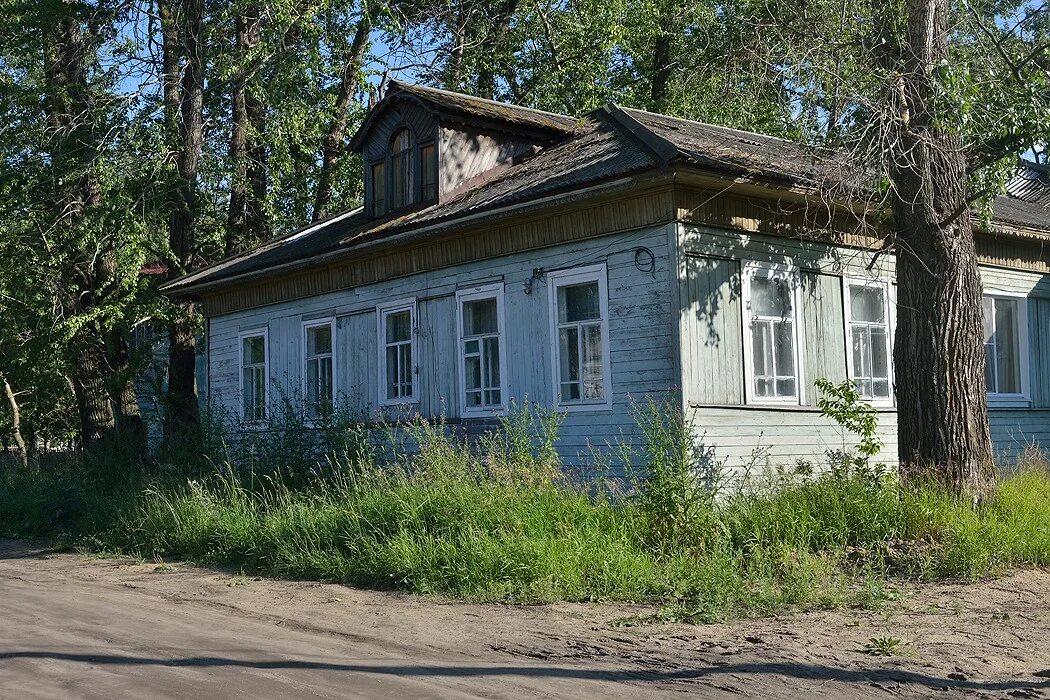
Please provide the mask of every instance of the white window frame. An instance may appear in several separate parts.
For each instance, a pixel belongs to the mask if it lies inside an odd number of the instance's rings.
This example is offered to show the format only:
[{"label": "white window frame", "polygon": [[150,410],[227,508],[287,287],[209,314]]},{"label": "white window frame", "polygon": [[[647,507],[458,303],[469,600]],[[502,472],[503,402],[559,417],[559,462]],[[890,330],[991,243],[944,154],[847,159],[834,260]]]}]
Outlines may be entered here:
[{"label": "white window frame", "polygon": [[880,279],[852,277],[843,277],[844,332],[847,368],[847,378],[852,382],[854,378],[854,364],[852,348],[852,311],[851,286],[883,287],[886,307],[887,351],[889,389],[889,397],[870,398],[860,397],[864,402],[876,407],[892,407],[895,403],[895,373],[893,363],[893,340],[895,336],[896,310],[895,290],[888,280]]},{"label": "white window frame", "polygon": [[[270,366],[270,346],[268,336],[268,327],[262,327],[239,332],[237,345],[238,359],[238,400],[239,404],[238,413],[245,424],[258,425],[264,424],[269,420],[270,414],[269,402],[270,398],[269,384],[270,380],[269,370]],[[244,362],[244,340],[248,338],[255,338],[262,337],[264,344],[264,361],[263,365],[264,385],[264,394],[263,419],[249,419],[245,414],[243,371],[245,367]]]},{"label": "white window frame", "polygon": [[[548,272],[548,288],[552,391],[554,404],[559,410],[567,412],[584,411],[610,410],[612,406],[612,387],[609,324],[609,308],[607,274],[607,266],[603,263],[592,265]],[[603,379],[603,400],[599,401],[589,400],[563,401],[561,395],[559,344],[558,300],[557,292],[560,287],[575,285],[597,281],[599,288],[599,308],[601,316]]]},{"label": "white window frame", "polygon": [[306,404],[308,397],[308,379],[307,364],[309,360],[308,353],[308,331],[313,328],[330,326],[332,348],[331,349],[332,379],[331,385],[332,393],[331,402],[334,407],[338,394],[338,367],[336,339],[336,320],[334,316],[323,318],[302,321],[301,346],[301,359],[303,410],[305,419],[309,422],[317,420],[306,415]]},{"label": "white window frame", "polygon": [[[456,329],[459,378],[459,393],[461,405],[461,415],[467,417],[504,415],[508,406],[506,362],[506,330],[504,306],[504,283],[491,284],[458,290],[456,294]],[[501,400],[500,405],[475,407],[468,407],[466,391],[466,354],[464,349],[463,318],[464,303],[495,298],[497,310],[497,341],[499,349],[499,363],[500,381],[499,388]]]},{"label": "white window frame", "polygon": [[[417,329],[417,300],[412,298],[378,304],[376,308],[377,319],[378,373],[378,404],[383,407],[404,405],[418,403],[420,394],[419,376],[415,369],[420,366],[420,358],[418,354]],[[387,397],[386,336],[386,318],[390,315],[409,310],[411,328],[409,340],[413,365],[410,369],[412,384],[412,395],[392,399]]]},{"label": "white window frame", "polygon": [[1013,301],[1017,303],[1018,343],[1018,361],[1020,378],[1020,393],[987,392],[987,402],[990,408],[1023,408],[1031,406],[1029,342],[1029,327],[1027,297],[1026,293],[988,289],[984,289],[982,293],[982,315],[983,313],[983,298],[988,297]]},{"label": "white window frame", "polygon": [[[801,343],[801,326],[800,281],[798,268],[788,263],[774,263],[754,261],[743,261],[742,266],[742,328],[744,345],[745,397],[747,404],[768,405],[803,405],[805,401],[805,381]],[[792,303],[793,358],[795,369],[796,396],[784,397],[759,397],[755,395],[754,382],[754,368],[751,303],[751,281],[759,274],[765,277],[782,276],[791,279]]]}]

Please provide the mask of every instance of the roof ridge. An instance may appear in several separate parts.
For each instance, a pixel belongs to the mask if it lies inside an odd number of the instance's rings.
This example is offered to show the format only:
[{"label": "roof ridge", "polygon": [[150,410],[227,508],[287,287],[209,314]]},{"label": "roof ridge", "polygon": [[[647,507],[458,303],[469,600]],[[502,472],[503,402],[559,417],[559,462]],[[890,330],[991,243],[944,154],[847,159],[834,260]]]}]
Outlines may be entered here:
[{"label": "roof ridge", "polygon": [[656,158],[658,164],[664,167],[674,158],[682,153],[681,149],[672,142],[656,133],[633,117],[623,108],[613,102],[608,102],[601,108],[594,110],[591,114],[598,112],[608,115],[616,128],[626,132],[647,151]]},{"label": "roof ridge", "polygon": [[389,83],[409,92],[416,91],[422,91],[433,92],[467,98],[503,108],[509,107],[538,114],[572,120],[578,120],[575,116],[558,112],[553,112],[525,106],[509,102],[504,102],[488,98],[480,97],[466,93],[401,81],[396,79],[391,79]]},{"label": "roof ridge", "polygon": [[813,146],[820,148],[827,148],[822,146],[817,146],[796,140],[755,131],[726,126],[718,124],[661,113],[636,108],[626,107],[621,107],[626,112],[639,112],[644,114],[671,120],[704,126],[747,135],[758,136],[767,139],[771,139],[798,146],[798,145]]}]

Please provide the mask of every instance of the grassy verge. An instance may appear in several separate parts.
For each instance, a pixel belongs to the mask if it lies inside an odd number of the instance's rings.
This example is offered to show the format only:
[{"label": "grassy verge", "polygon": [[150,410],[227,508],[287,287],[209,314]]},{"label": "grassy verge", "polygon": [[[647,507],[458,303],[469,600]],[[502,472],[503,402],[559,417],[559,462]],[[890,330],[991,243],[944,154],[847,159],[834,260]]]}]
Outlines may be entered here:
[{"label": "grassy verge", "polygon": [[881,604],[898,581],[984,576],[1023,565],[1050,565],[1050,474],[1045,460],[1032,454],[1017,473],[1002,480],[992,498],[977,511],[935,488],[903,490],[893,480],[842,469],[802,481],[785,479],[760,489],[715,497],[688,466],[687,445],[659,426],[647,448],[650,468],[628,496],[608,489],[584,491],[559,478],[549,452],[535,453],[512,430],[488,440],[483,456],[430,426],[413,435],[419,451],[381,466],[361,455],[304,484],[225,469],[192,477],[83,466],[48,471],[6,472],[0,475],[0,535],[42,536],[99,549],[149,556],[175,555],[199,562],[230,565],[263,575],[315,579],[484,600],[625,600],[663,603],[667,616],[702,621],[796,609]]}]

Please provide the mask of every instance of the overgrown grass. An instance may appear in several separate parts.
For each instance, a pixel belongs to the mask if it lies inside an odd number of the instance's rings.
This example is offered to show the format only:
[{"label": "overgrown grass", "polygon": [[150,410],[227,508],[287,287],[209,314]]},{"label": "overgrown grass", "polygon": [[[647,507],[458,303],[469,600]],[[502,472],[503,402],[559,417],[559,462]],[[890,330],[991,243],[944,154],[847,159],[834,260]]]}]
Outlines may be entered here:
[{"label": "overgrown grass", "polygon": [[[644,440],[638,447],[649,468],[621,487],[576,486],[561,477],[553,447],[558,419],[529,412],[475,445],[455,438],[447,426],[416,423],[402,428],[408,440],[388,441],[381,450],[355,439],[353,453],[341,460],[330,457],[305,483],[300,467],[290,483],[277,467],[262,474],[223,466],[193,475],[119,465],[101,469],[96,465],[0,474],[0,535],[46,537],[101,550],[181,557],[271,576],[328,580],[360,586],[500,601],[625,600],[663,604],[661,618],[703,621],[796,609],[881,604],[900,581],[989,576],[1011,567],[1050,564],[1050,470],[1042,455],[1027,454],[1016,473],[1003,479],[991,499],[976,510],[935,487],[903,490],[894,480],[860,469],[835,469],[816,477],[768,479],[761,487],[727,489],[695,469],[697,455],[682,418],[650,404],[638,411]],[[414,445],[410,454],[389,449],[393,443]]]}]

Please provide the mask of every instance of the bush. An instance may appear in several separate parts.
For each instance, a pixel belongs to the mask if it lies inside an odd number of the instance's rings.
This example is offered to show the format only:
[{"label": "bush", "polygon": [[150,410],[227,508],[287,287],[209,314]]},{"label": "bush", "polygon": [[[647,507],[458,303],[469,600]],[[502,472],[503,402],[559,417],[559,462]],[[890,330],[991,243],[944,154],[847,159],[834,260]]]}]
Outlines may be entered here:
[{"label": "bush", "polygon": [[498,601],[629,600],[664,604],[660,618],[703,621],[797,609],[881,604],[897,581],[992,575],[1015,566],[1050,565],[1050,471],[1043,455],[1028,454],[1020,471],[1002,481],[993,496],[976,511],[934,485],[909,491],[864,469],[834,469],[812,477],[777,479],[765,488],[729,490],[711,454],[699,445],[681,413],[647,400],[636,407],[642,440],[622,450],[648,468],[637,470],[627,492],[576,485],[561,474],[554,449],[559,417],[528,406],[518,410],[494,432],[471,444],[451,426],[412,419],[379,428],[386,437],[367,436],[356,426],[333,427],[334,441],[315,444],[309,457],[292,455],[294,470],[279,462],[236,464],[210,457],[176,470],[163,460],[152,468],[102,467],[98,461],[34,471],[0,473],[0,535],[49,537],[65,543],[144,556],[180,556],[197,562],[230,565],[254,573]]}]

